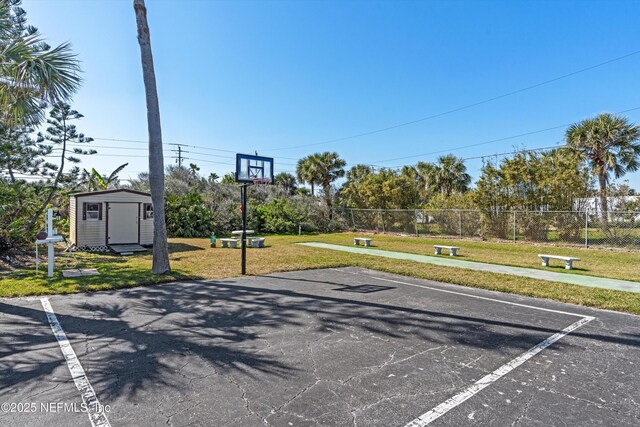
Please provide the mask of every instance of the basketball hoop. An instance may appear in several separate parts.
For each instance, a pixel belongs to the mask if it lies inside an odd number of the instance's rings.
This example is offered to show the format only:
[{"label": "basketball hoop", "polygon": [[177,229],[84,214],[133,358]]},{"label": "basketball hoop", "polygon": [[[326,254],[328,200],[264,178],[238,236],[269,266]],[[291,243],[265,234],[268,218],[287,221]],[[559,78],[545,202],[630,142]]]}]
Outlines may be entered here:
[{"label": "basketball hoop", "polygon": [[241,273],[246,275],[246,252],[247,242],[246,238],[247,210],[247,195],[248,187],[252,185],[256,186],[258,191],[265,192],[266,186],[272,183],[274,179],[273,158],[253,155],[237,153],[236,156],[236,167],[235,178],[236,182],[244,184],[240,187],[242,200],[242,242]]},{"label": "basketball hoop", "polygon": [[258,186],[265,186],[272,183],[270,178],[255,178],[255,177],[252,179],[253,185]]},{"label": "basketball hoop", "polygon": [[269,183],[273,182],[274,177],[273,172],[273,158],[254,155],[244,154],[237,153],[236,158],[236,169],[235,178],[236,182],[248,184],[264,185],[266,179]]}]

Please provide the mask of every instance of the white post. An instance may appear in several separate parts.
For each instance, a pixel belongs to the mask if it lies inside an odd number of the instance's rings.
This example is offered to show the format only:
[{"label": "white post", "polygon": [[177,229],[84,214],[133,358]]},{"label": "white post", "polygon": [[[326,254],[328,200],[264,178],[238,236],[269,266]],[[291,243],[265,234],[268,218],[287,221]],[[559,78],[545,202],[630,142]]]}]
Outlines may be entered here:
[{"label": "white post", "polygon": [[52,210],[51,208],[47,210],[47,231],[48,237],[54,236],[53,235],[53,208]]},{"label": "white post", "polygon": [[585,248],[588,248],[588,208],[586,208],[585,211]]},{"label": "white post", "polygon": [[[54,265],[55,262],[54,257],[54,243],[47,243],[48,255],[48,277],[53,277]],[[53,237],[53,209],[47,209],[47,231],[48,237]]]}]

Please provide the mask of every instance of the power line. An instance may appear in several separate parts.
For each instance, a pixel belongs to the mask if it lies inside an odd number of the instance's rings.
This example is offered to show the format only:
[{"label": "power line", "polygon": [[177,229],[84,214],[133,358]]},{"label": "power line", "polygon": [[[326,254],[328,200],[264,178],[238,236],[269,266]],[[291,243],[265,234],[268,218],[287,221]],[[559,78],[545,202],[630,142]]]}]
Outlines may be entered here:
[{"label": "power line", "polygon": [[417,119],[394,125],[378,129],[357,134],[316,143],[270,149],[266,149],[262,151],[276,151],[294,149],[321,145],[353,139],[371,135],[414,124],[458,112],[501,99],[536,88],[592,70],[614,62],[619,61],[640,53],[640,49],[625,55],[608,60],[582,69],[522,88],[466,105],[442,112]]},{"label": "power line", "polygon": [[[236,151],[230,150],[224,150],[211,148],[203,146],[180,144],[186,147],[200,149],[216,151],[222,151],[232,153],[237,153]],[[275,156],[273,157],[278,159],[293,160],[300,160],[297,158],[285,157],[279,156]],[[178,145],[176,144],[169,144],[172,145]],[[235,157],[231,157],[229,158],[234,158],[235,160]]]},{"label": "power line", "polygon": [[[197,147],[184,144],[169,144],[177,147],[177,149],[171,149],[173,150],[166,149],[162,150],[168,153],[176,153],[176,156],[171,156],[171,158],[176,159],[180,167],[186,158],[182,155],[187,153],[217,158],[235,160],[235,157],[206,153],[191,151],[187,151],[181,148],[184,147]],[[115,149],[119,150],[124,149],[129,150],[146,151],[146,148],[119,147],[113,146],[108,146],[100,145],[101,146],[91,145],[86,148],[98,148]],[[295,164],[278,162],[279,165],[292,166],[298,166]],[[74,146],[81,145],[86,147],[86,144],[67,143]],[[107,154],[95,153],[96,156],[106,155]],[[130,157],[147,157],[145,156],[127,156]],[[206,149],[208,147],[198,147]]]},{"label": "power line", "polygon": [[[562,128],[566,128],[573,123],[570,123],[532,131],[500,138],[485,141],[452,148],[425,153],[389,159],[372,161],[372,162],[363,164],[372,164],[390,162],[388,161],[402,160],[411,158],[422,157],[437,154],[446,153],[459,150],[488,144],[498,142],[500,142],[525,136],[541,133],[548,131]],[[640,110],[640,107],[636,107],[620,111],[613,114],[621,114],[636,110]]]},{"label": "power line", "polygon": [[[108,146],[100,145],[87,145],[86,143],[82,143],[78,144],[79,143],[68,142],[67,145],[80,146],[86,147],[89,148],[101,148],[110,149],[127,150],[144,151],[148,151],[148,149],[146,148],[124,147]],[[166,148],[162,150],[166,152],[172,151]]]},{"label": "power line", "polygon": [[216,164],[220,164],[228,166],[232,166],[234,165],[226,162],[220,162],[202,159],[190,157],[185,157],[184,160],[190,160],[199,161],[205,163]]},{"label": "power line", "polygon": [[377,160],[371,163],[383,163],[391,161],[402,160],[412,158],[420,157],[465,149],[488,144],[498,142],[504,141],[521,137],[531,135],[561,128],[565,128],[571,124],[567,124],[530,132],[520,134],[496,139],[481,142],[447,149],[414,155],[395,158],[383,160]]},{"label": "power line", "polygon": [[[462,158],[459,160],[464,161],[478,159],[482,159],[520,153],[540,151],[555,149],[566,147],[566,145],[555,145],[551,146],[540,147],[531,149],[519,149],[507,152],[487,154],[478,156]],[[401,169],[406,166],[414,167],[417,165],[413,164],[414,165],[404,165],[388,167],[378,167],[385,169],[392,169],[396,170]],[[556,144],[562,144],[564,141],[557,141]],[[368,166],[376,167],[376,165],[372,165],[364,164]]]},{"label": "power line", "polygon": [[[489,155],[470,157],[465,158],[461,159],[463,161],[477,159],[481,159],[493,157],[503,156],[513,154],[532,152],[548,150],[562,148],[567,146],[564,145],[556,146],[551,146],[535,148],[531,149],[524,149],[516,150],[508,152],[501,153],[497,153]],[[561,140],[557,142],[562,142]]]},{"label": "power line", "polygon": [[[212,151],[216,151],[228,153],[237,153],[237,151],[207,147],[205,146],[193,145],[178,143],[164,143],[167,145],[201,149]],[[148,141],[127,139],[109,138],[93,137],[92,139],[96,140],[117,142],[138,143],[143,143],[147,145]],[[274,156],[274,158],[289,160],[300,160],[297,158],[285,157],[279,156]],[[116,149],[121,147],[102,147],[105,148],[112,148]],[[137,150],[146,150],[146,148],[135,149]],[[129,149],[133,149],[135,148],[127,148]],[[169,149],[164,149],[169,151]]]}]

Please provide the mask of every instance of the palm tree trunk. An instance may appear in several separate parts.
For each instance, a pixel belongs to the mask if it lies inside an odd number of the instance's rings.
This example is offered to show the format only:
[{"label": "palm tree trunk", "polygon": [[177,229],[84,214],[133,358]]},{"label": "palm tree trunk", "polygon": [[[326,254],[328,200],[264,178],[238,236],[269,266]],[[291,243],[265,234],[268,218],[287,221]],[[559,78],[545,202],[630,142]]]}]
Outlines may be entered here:
[{"label": "palm tree trunk", "polygon": [[323,183],[323,190],[328,211],[328,218],[330,221],[333,219],[332,204],[331,192],[331,188],[330,184],[325,183],[324,185]]},{"label": "palm tree trunk", "polygon": [[598,175],[600,189],[599,196],[600,209],[601,227],[604,233],[608,231],[608,217],[607,194],[607,178],[605,174],[599,172],[599,177]]},{"label": "palm tree trunk", "polygon": [[144,0],[133,0],[136,19],[146,97],[149,140],[149,181],[154,213],[154,229],[152,270],[154,274],[163,274],[170,271],[165,218],[164,191],[164,170],[160,114],[155,75],[146,10]]},{"label": "palm tree trunk", "polygon": [[314,182],[312,181],[310,183],[311,187],[311,191],[313,197],[314,195]]}]

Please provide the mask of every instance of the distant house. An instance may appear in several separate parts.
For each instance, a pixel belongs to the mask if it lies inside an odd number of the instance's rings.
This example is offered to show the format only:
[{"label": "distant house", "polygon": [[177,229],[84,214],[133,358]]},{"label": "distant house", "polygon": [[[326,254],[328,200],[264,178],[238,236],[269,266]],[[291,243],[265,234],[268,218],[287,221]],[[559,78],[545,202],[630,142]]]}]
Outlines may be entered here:
[{"label": "distant house", "polygon": [[[627,196],[607,197],[607,203],[608,211],[607,216],[609,221],[615,222],[636,221],[640,221],[640,212],[634,212],[629,214],[623,213],[616,214],[616,212],[622,212],[625,204],[637,201],[640,197],[635,195],[633,196]],[[575,204],[576,210],[587,211],[597,217],[600,215],[600,197],[593,197],[591,198],[587,198],[577,199]]]},{"label": "distant house", "polygon": [[[596,214],[600,212],[600,197],[592,197],[590,198],[580,198],[575,200],[574,207],[575,209],[584,211],[586,208],[591,213]],[[621,196],[607,197],[607,203],[608,211],[619,211],[627,203],[637,201],[640,196],[634,196]]]},{"label": "distant house", "polygon": [[78,193],[70,195],[70,242],[81,250],[100,252],[109,250],[109,245],[124,244],[153,245],[153,207],[150,194],[126,189],[117,189],[100,191]]}]

